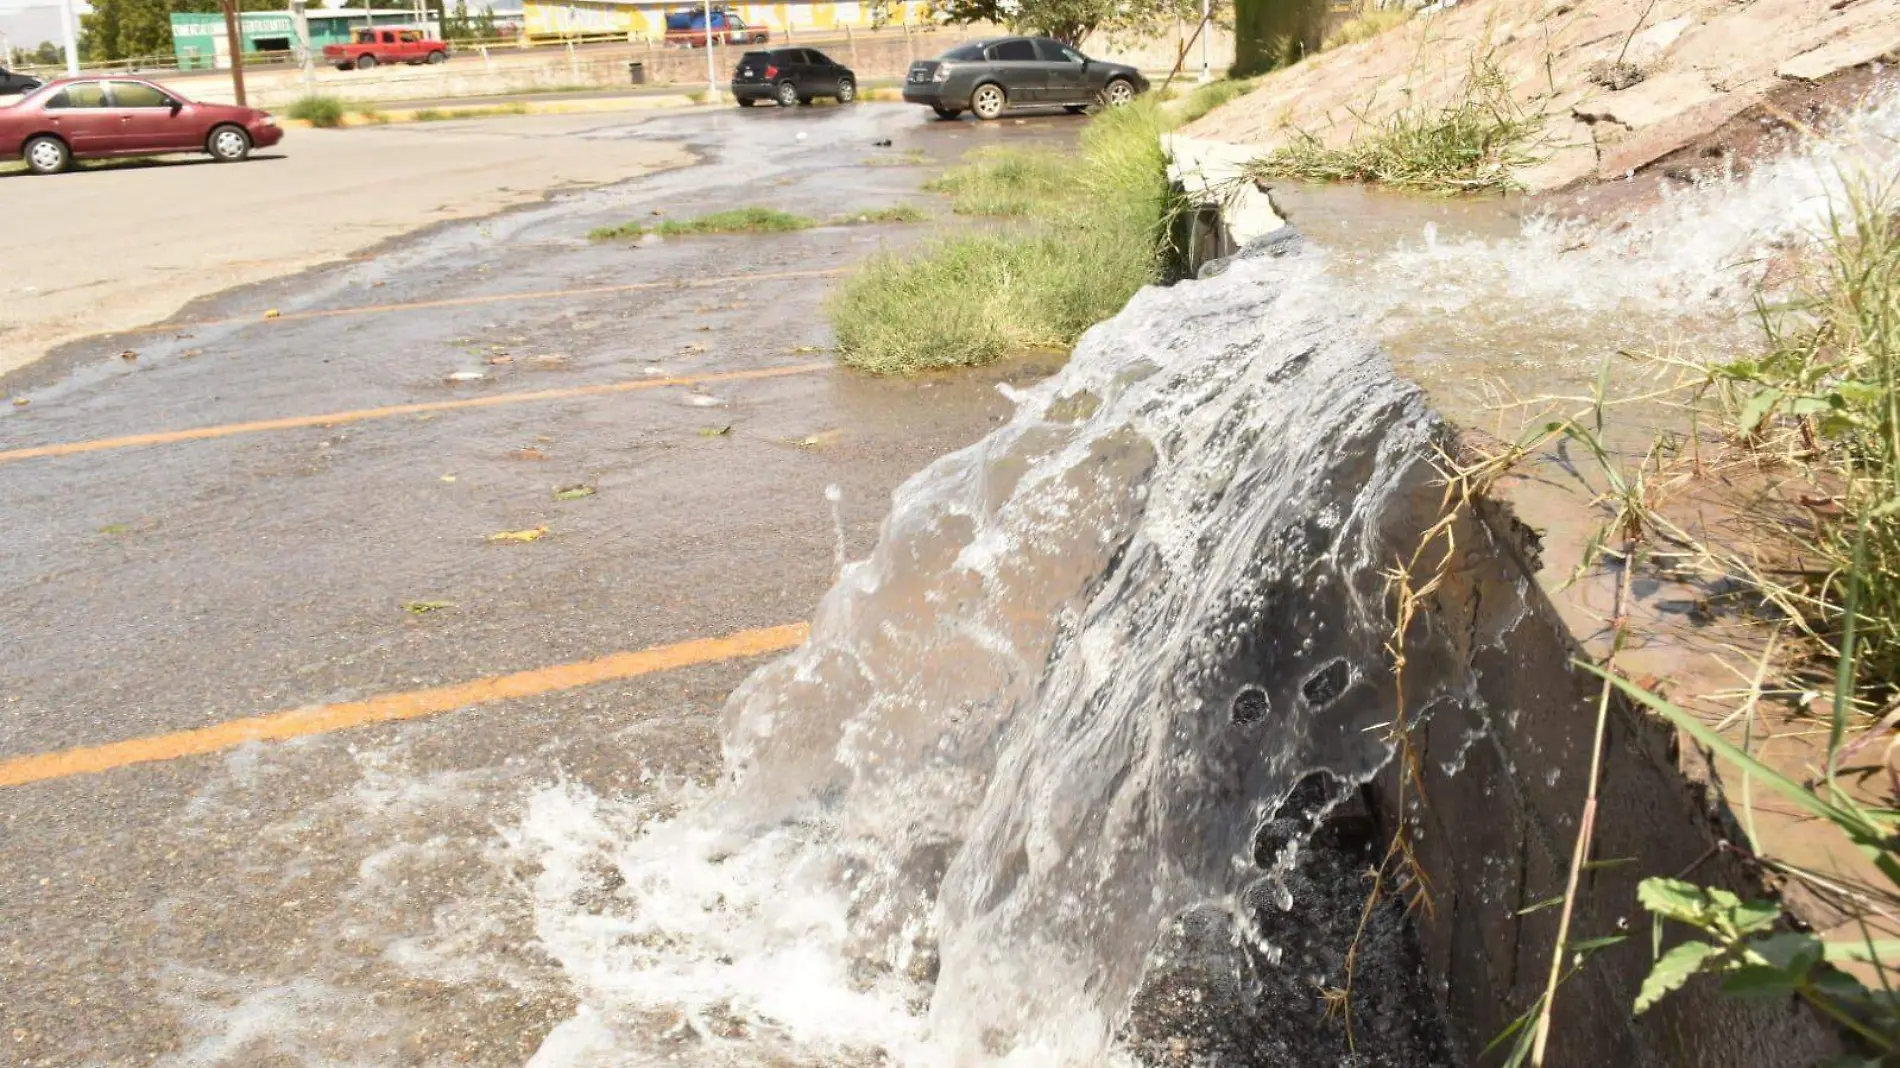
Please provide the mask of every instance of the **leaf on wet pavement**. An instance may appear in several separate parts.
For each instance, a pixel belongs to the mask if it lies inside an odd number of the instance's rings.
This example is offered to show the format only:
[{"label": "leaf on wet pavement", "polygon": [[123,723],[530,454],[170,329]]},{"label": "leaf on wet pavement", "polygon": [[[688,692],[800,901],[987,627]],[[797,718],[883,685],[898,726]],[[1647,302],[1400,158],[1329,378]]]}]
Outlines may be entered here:
[{"label": "leaf on wet pavement", "polygon": [[281,313],[278,309],[273,308],[265,311],[263,314],[263,318],[268,319],[274,319],[280,317]]},{"label": "leaf on wet pavement", "polygon": [[732,433],[733,425],[725,425],[714,427],[703,427],[698,432],[700,436],[707,437],[715,437],[728,436]]},{"label": "leaf on wet pavement", "polygon": [[11,403],[16,407],[26,407],[31,403],[30,399],[26,397],[14,397]]},{"label": "leaf on wet pavement", "polygon": [[453,608],[456,606],[451,602],[441,601],[409,601],[402,605],[403,609],[413,614],[420,615]]},{"label": "leaf on wet pavement", "polygon": [[578,483],[556,488],[554,494],[555,500],[573,500],[593,496],[597,491],[594,486],[582,483]]},{"label": "leaf on wet pavement", "polygon": [[497,532],[488,536],[487,540],[494,543],[525,543],[537,541],[544,537],[548,532],[548,527],[543,525],[535,528],[522,530]]},{"label": "leaf on wet pavement", "polygon": [[130,532],[131,528],[128,524],[120,523],[108,524],[99,528],[99,533],[103,535],[113,536],[125,534]]},{"label": "leaf on wet pavement", "polygon": [[513,455],[518,459],[529,461],[543,461],[548,459],[542,450],[531,446],[518,449]]},{"label": "leaf on wet pavement", "polygon": [[119,356],[122,360],[135,361],[139,355],[136,350],[127,349],[121,352]]}]

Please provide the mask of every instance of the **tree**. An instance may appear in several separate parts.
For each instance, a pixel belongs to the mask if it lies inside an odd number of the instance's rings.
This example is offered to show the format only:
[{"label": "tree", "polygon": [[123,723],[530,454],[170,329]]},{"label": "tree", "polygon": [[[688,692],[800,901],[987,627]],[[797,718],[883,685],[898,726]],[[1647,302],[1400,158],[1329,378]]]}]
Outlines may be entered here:
[{"label": "tree", "polygon": [[50,41],[46,41],[41,43],[35,51],[31,53],[31,63],[40,66],[62,66],[64,62],[64,48]]},{"label": "tree", "polygon": [[[92,11],[81,18],[90,49],[82,47],[82,54],[92,59],[113,60],[153,56],[170,56],[174,51],[170,15],[172,11],[204,13],[214,13],[223,10],[217,0],[92,0]],[[239,0],[239,9],[247,11],[280,11],[285,6],[282,0]]]},{"label": "tree", "polygon": [[1078,47],[1095,32],[1154,32],[1177,19],[1198,20],[1201,9],[1199,0],[932,0],[932,13],[956,24],[987,23],[1006,25],[1018,31],[1051,37]]}]

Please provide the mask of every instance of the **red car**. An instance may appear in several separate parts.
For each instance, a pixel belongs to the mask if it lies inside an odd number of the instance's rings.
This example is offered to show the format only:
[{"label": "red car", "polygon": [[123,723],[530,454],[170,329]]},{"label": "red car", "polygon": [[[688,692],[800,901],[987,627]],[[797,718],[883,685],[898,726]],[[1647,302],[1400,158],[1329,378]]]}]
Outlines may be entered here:
[{"label": "red car", "polygon": [[325,60],[341,70],[371,69],[381,64],[403,63],[414,64],[439,64],[449,59],[449,46],[446,42],[430,38],[420,30],[404,29],[365,28],[355,30],[351,43],[325,45],[323,52]]},{"label": "red car", "polygon": [[0,106],[0,158],[19,156],[35,174],[54,174],[69,168],[72,160],[204,151],[220,163],[246,160],[253,148],[278,144],[283,134],[272,115],[257,109],[190,101],[155,83],[133,78],[81,78],[52,81],[10,105]]}]

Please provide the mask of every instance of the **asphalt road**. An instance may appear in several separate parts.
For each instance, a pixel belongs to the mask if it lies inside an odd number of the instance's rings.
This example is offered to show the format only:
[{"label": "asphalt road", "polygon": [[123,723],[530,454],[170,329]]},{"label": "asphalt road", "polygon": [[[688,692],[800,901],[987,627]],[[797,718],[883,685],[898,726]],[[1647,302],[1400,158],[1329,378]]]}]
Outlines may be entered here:
[{"label": "asphalt road", "polygon": [[[713,712],[764,651],[789,645],[844,554],[865,552],[895,484],[926,461],[979,435],[1005,413],[995,382],[1035,377],[1035,365],[904,382],[871,380],[832,366],[821,304],[835,276],[876,249],[918,240],[928,227],[828,227],[796,234],[674,240],[655,246],[587,241],[591,227],[753,203],[823,215],[913,201],[957,225],[920,186],[935,166],[983,143],[1070,138],[1075,120],[936,124],[908,107],[867,105],[593,122],[587,144],[693,145],[702,162],[397,241],[351,261],[200,300],[161,328],[84,340],[0,381],[27,404],[0,410],[0,626],[0,1063],[16,1065],[522,1065],[573,1005],[566,976],[537,946],[518,871],[498,846],[532,786],[565,779],[610,795],[636,794],[655,778],[705,779],[718,768]],[[867,166],[910,149],[928,154],[927,166]]]}]

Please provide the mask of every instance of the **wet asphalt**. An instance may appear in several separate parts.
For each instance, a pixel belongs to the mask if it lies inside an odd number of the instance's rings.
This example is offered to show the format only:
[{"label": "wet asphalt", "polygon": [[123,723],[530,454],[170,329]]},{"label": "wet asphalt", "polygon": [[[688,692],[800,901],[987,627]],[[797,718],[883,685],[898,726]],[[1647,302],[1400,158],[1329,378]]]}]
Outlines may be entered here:
[{"label": "wet asphalt", "polygon": [[[1046,374],[1046,361],[905,381],[874,380],[831,365],[823,303],[841,269],[960,223],[920,184],[973,147],[1006,142],[1071,143],[1078,119],[937,123],[905,105],[605,117],[587,136],[687,142],[702,156],[697,165],[398,240],[352,261],[200,301],[163,327],[77,343],[3,380],[0,453],[129,435],[543,390],[824,364],[804,373],[455,409],[10,461],[0,454],[0,622],[0,760],[200,728],[232,719],[471,680],[806,619],[845,555],[867,551],[896,484],[934,457],[977,438],[1007,413],[996,384]],[[521,1064],[573,1006],[557,968],[535,949],[516,871],[494,861],[496,840],[534,785],[569,780],[613,796],[658,778],[705,780],[717,771],[716,709],[757,660],[731,660],[385,724],[0,788],[0,1063],[23,1065]],[[755,204],[826,217],[908,202],[933,213],[925,226],[833,226],[787,235],[590,242],[590,228]],[[491,534],[541,528],[538,541],[493,542]]]}]

